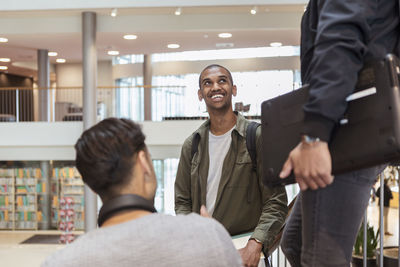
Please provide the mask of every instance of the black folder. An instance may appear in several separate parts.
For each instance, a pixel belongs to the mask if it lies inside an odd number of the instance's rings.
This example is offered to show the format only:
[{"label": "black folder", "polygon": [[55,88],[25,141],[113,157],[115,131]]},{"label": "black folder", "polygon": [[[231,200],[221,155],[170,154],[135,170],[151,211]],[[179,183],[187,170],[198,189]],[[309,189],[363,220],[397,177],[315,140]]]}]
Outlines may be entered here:
[{"label": "black folder", "polygon": [[[347,111],[335,128],[329,146],[332,158],[333,175],[390,162],[400,161],[400,120],[399,59],[391,53],[382,60],[378,60],[366,65],[359,74],[357,84],[354,92],[348,99]],[[296,183],[293,174],[285,179],[280,179],[279,174],[290,151],[299,143],[303,124],[304,116],[303,105],[308,101],[308,86],[306,85],[297,90],[263,102],[261,107],[263,180],[266,185],[278,185]]]}]

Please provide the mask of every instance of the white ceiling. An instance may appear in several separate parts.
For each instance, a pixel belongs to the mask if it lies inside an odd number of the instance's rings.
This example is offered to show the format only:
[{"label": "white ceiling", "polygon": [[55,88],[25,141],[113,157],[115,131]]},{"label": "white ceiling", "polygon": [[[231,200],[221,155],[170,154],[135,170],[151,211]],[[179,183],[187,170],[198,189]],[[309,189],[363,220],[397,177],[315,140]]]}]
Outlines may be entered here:
[{"label": "white ceiling", "polygon": [[[268,46],[270,42],[278,41],[286,45],[299,45],[300,37],[300,21],[304,8],[304,4],[293,4],[289,5],[257,5],[258,13],[252,16],[249,12],[252,6],[183,7],[181,16],[174,16],[175,8],[168,7],[148,8],[119,8],[117,17],[110,17],[110,9],[104,9],[90,10],[97,13],[97,53],[98,60],[110,60],[111,56],[106,55],[107,50],[111,49],[120,51],[121,55],[130,54],[146,54],[177,51],[216,49],[216,43],[233,43],[235,48]],[[0,37],[5,37],[9,39],[9,43],[0,43],[0,57],[6,57],[11,58],[11,63],[0,63],[9,66],[8,72],[23,75],[34,75],[31,69],[36,65],[37,49],[45,49],[58,52],[60,58],[64,58],[71,63],[81,62],[82,54],[82,47],[81,18],[83,10],[73,10],[25,11],[0,11]],[[232,32],[233,38],[223,39],[216,37],[219,32]],[[135,40],[126,40],[122,38],[124,34],[134,33],[139,37]],[[169,43],[177,43],[182,46],[178,49],[172,50],[165,47]],[[55,58],[51,58],[50,62],[55,64]],[[15,65],[26,67],[16,69]]]},{"label": "white ceiling", "polygon": [[12,1],[4,1],[0,7],[0,10],[10,10],[14,11],[19,10],[46,10],[69,9],[75,9],[82,8],[80,9],[97,8],[111,8],[115,7],[120,8],[135,7],[133,8],[144,7],[174,7],[211,6],[256,5],[302,4],[306,4],[309,0],[229,0],[145,0],[147,1],[139,0],[84,0],[86,1],[78,0],[71,0],[67,1],[63,0],[14,0]]}]

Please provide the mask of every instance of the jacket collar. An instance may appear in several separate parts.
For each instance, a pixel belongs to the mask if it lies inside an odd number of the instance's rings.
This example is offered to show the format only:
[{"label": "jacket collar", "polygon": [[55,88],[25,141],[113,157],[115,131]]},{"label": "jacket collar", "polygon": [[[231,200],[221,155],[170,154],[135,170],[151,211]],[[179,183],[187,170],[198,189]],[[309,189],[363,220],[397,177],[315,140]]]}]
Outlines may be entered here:
[{"label": "jacket collar", "polygon": [[[237,116],[237,120],[236,125],[234,129],[237,133],[243,137],[245,136],[246,126],[246,120],[241,114],[236,111],[234,111],[235,115]],[[194,132],[197,133],[201,136],[199,137],[203,137],[208,133],[210,125],[210,119],[208,119]]]}]

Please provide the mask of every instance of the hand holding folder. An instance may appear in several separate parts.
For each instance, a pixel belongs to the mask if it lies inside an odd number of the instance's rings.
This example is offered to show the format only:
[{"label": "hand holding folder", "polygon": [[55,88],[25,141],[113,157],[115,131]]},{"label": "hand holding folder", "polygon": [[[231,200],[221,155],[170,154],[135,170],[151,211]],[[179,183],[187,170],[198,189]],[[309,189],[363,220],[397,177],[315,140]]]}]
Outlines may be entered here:
[{"label": "hand holding folder", "polygon": [[[400,162],[400,94],[399,81],[400,69],[399,60],[396,56],[389,54],[382,60],[378,60],[365,65],[358,78],[355,93],[347,98],[348,104],[347,110],[332,134],[332,139],[329,143],[329,149],[332,159],[332,174],[338,174],[391,162]],[[287,179],[281,179],[279,175],[291,151],[298,145],[302,133],[304,117],[303,106],[308,100],[308,85],[292,92],[267,101],[263,102],[261,119],[262,127],[262,148],[263,178],[264,184],[269,185],[291,184],[296,182],[292,172]]]}]

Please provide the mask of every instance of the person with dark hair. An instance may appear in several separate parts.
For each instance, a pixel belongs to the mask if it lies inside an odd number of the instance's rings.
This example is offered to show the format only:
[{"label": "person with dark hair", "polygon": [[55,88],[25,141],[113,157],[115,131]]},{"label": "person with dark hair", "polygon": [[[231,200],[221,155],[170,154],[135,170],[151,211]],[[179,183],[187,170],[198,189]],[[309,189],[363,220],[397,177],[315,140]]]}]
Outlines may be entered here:
[{"label": "person with dark hair", "polygon": [[99,266],[205,266],[241,266],[241,260],[226,230],[217,221],[194,214],[182,216],[171,216],[156,213],[153,205],[157,184],[154,170],[150,156],[145,144],[145,137],[137,123],[127,119],[108,118],[102,121],[84,132],[75,145],[76,153],[76,165],[85,183],[102,198],[103,204],[99,217],[100,228],[89,232],[80,237],[75,241],[47,258],[42,266]]},{"label": "person with dark hair", "polygon": [[[389,221],[388,217],[389,211],[390,201],[393,197],[392,192],[389,186],[388,185],[388,179],[384,179],[384,186],[383,190],[384,194],[383,193],[384,211],[384,227],[385,235],[393,235],[389,230]],[[381,187],[379,187],[376,192],[376,196],[378,197],[379,201],[378,203],[380,203],[381,195],[380,196]]]},{"label": "person with dark hair", "polygon": [[280,175],[284,179],[293,172],[301,190],[284,230],[281,247],[292,266],[350,266],[352,250],[361,222],[369,201],[371,188],[378,174],[383,170],[383,165],[333,176],[331,155],[328,145],[347,108],[346,98],[354,92],[359,72],[365,63],[372,60],[383,60],[388,53],[400,54],[399,0],[378,1],[374,0],[310,0],[303,16],[301,24],[301,68],[302,84],[309,84],[309,98],[303,109],[305,114],[303,131],[298,144],[290,153]]},{"label": "person with dark hair", "polygon": [[[264,186],[262,181],[261,154],[261,126],[256,130],[256,139],[257,161],[254,168],[246,143],[246,132],[249,122],[241,114],[233,112],[232,103],[232,97],[236,95],[237,89],[233,82],[231,72],[223,66],[215,64],[206,67],[200,74],[199,81],[198,99],[205,101],[210,118],[185,140],[181,152],[175,184],[175,210],[177,214],[186,214],[192,212],[199,213],[202,206],[217,220],[222,223],[231,235],[253,232],[245,247],[239,250],[245,266],[258,266],[260,259],[261,251],[267,252],[284,222],[287,212],[287,198],[285,188],[281,187],[270,188]],[[196,148],[196,152],[192,154],[194,136],[199,137],[199,142]]]}]

